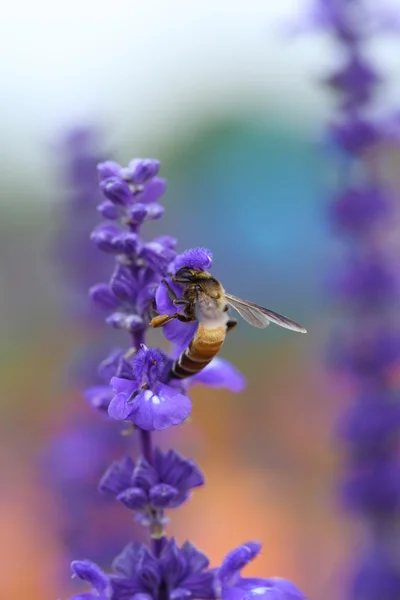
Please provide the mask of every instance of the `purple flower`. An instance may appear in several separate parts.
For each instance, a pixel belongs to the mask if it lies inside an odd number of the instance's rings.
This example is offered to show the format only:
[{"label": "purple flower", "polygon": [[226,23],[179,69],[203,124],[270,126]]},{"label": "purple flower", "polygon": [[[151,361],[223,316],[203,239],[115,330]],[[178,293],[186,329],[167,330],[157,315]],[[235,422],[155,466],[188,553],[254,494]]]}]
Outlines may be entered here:
[{"label": "purple flower", "polygon": [[342,266],[340,274],[341,275],[337,282],[337,290],[342,296],[348,300],[356,302],[359,306],[372,304],[377,305],[391,300],[396,291],[397,283],[396,277],[389,265],[385,264],[379,256],[370,255],[359,259],[354,258],[347,261],[346,267]]},{"label": "purple flower", "polygon": [[364,60],[356,53],[350,56],[346,65],[326,78],[326,83],[340,93],[344,98],[344,107],[352,110],[361,107],[369,101],[379,80],[379,78],[376,73],[365,60]]},{"label": "purple flower", "polygon": [[146,182],[154,177],[158,174],[160,167],[160,161],[153,159],[134,159],[129,163],[127,171],[131,180],[137,184],[142,184]]},{"label": "purple flower", "polygon": [[114,496],[125,505],[132,510],[141,512],[139,520],[146,525],[152,513],[150,509],[156,510],[176,508],[184,503],[188,499],[190,490],[204,484],[204,479],[202,473],[194,462],[184,458],[173,450],[163,452],[157,448],[154,455],[154,462],[151,466],[143,456],[139,458],[136,465],[130,457],[126,457],[112,464],[103,477],[100,483],[100,490]]},{"label": "purple flower", "polygon": [[86,388],[84,392],[84,396],[90,406],[95,409],[103,413],[107,413],[109,405],[113,397],[113,390],[109,383],[110,379],[117,374],[121,375],[124,371],[126,363],[123,350],[119,349],[113,349],[105,359],[100,364],[98,368],[98,376],[100,380],[105,382]]},{"label": "purple flower", "polygon": [[119,377],[112,377],[111,384],[115,394],[109,406],[109,415],[113,418],[119,420],[129,420],[142,429],[149,431],[160,430],[179,424],[189,416],[192,406],[189,398],[177,389],[166,383],[171,363],[166,355],[161,351],[148,348],[143,344],[133,359],[132,364],[130,379],[123,379]]},{"label": "purple flower", "polygon": [[90,561],[85,560],[83,561],[72,561],[71,568],[74,576],[92,585],[92,591],[87,593],[79,594],[70,599],[73,600],[109,600],[111,591],[110,580],[96,564]]},{"label": "purple flower", "polygon": [[347,332],[336,341],[333,350],[333,355],[334,365],[338,368],[348,372],[352,376],[358,379],[359,386],[363,388],[365,384],[374,385],[378,382],[382,381],[382,377],[388,374],[390,369],[400,359],[400,335],[398,331],[394,330],[389,330],[379,327],[374,327],[364,324],[357,336],[354,336]]},{"label": "purple flower", "polygon": [[198,599],[212,599],[216,598],[214,586],[214,575],[212,571],[206,571],[209,564],[207,557],[196,549],[191,543],[187,542],[180,549],[172,537],[164,546],[158,559],[143,544],[133,543],[129,544],[115,560],[112,567],[117,574],[110,576],[113,593],[112,600],[126,600],[133,597],[150,600],[158,600],[162,589],[163,597],[169,600]]},{"label": "purple flower", "polygon": [[101,191],[102,191],[106,198],[115,204],[125,206],[130,204],[133,200],[133,194],[127,182],[120,177],[114,176],[102,180],[100,186]]},{"label": "purple flower", "polygon": [[400,408],[394,393],[382,392],[373,395],[370,391],[370,395],[361,395],[340,422],[338,431],[342,439],[352,446],[355,453],[364,457],[375,456],[381,452],[385,454],[392,449],[392,445],[397,443],[397,433],[400,428]]},{"label": "purple flower", "polygon": [[344,501],[347,508],[365,513],[374,519],[380,515],[388,519],[390,515],[395,515],[400,509],[400,463],[397,459],[379,460],[375,456],[371,464],[367,464],[351,471],[345,478],[342,487],[342,492]]},{"label": "purple flower", "polygon": [[98,178],[100,183],[104,180],[111,177],[115,176],[119,176],[121,171],[121,166],[116,162],[111,160],[107,160],[98,164],[97,167]]},{"label": "purple flower", "polygon": [[368,543],[372,550],[358,571],[349,597],[353,600],[393,599],[399,597],[400,583],[399,572],[394,576],[392,564],[397,560],[396,524],[400,514],[400,466],[398,458],[398,435],[400,431],[400,417],[397,394],[391,393],[391,367],[399,361],[400,338],[396,314],[399,299],[398,270],[391,248],[385,247],[384,225],[388,224],[394,203],[382,166],[387,156],[388,142],[395,141],[388,131],[388,119],[376,119],[375,91],[381,78],[369,61],[365,47],[370,37],[379,30],[398,29],[399,17],[393,12],[389,20],[387,9],[379,2],[371,3],[366,0],[316,0],[313,11],[314,23],[330,32],[339,44],[341,66],[323,79],[337,94],[338,103],[337,114],[328,128],[339,160],[336,170],[338,193],[329,211],[334,230],[341,235],[352,236],[331,289],[339,300],[345,317],[345,333],[335,336],[333,352],[335,366],[350,374],[357,395],[355,404],[340,423],[339,432],[348,447],[348,468],[340,488],[346,506],[360,513],[368,528]]},{"label": "purple flower", "polygon": [[339,233],[354,235],[364,235],[369,233],[375,227],[377,222],[382,220],[388,216],[390,207],[389,200],[385,192],[375,186],[364,188],[349,188],[336,198],[331,205],[329,214],[335,230]]},{"label": "purple flower", "polygon": [[144,185],[141,188],[136,194],[136,200],[141,203],[149,205],[155,203],[165,194],[166,190],[166,183],[165,179],[159,177],[155,177]]},{"label": "purple flower", "polygon": [[276,577],[266,579],[260,578],[245,578],[241,577],[241,570],[258,555],[261,549],[261,544],[253,541],[242,545],[228,553],[221,566],[217,571],[217,577],[219,589],[219,596],[224,600],[245,600],[249,599],[260,600],[303,600],[305,597],[290,581]]},{"label": "purple flower", "polygon": [[226,359],[215,357],[204,369],[194,376],[184,380],[183,385],[188,387],[194,384],[199,383],[209,386],[219,388],[225,388],[234,393],[239,393],[243,391],[246,385],[246,380],[242,373],[228,361]]},{"label": "purple flower", "polygon": [[353,579],[351,587],[352,598],[356,600],[398,600],[399,596],[400,582],[400,572],[392,558],[381,548],[373,551],[364,558]]},{"label": "purple flower", "polygon": [[378,141],[379,133],[376,124],[369,122],[355,114],[348,116],[343,120],[334,122],[330,124],[329,129],[332,138],[337,145],[344,151],[354,155],[361,153]]}]

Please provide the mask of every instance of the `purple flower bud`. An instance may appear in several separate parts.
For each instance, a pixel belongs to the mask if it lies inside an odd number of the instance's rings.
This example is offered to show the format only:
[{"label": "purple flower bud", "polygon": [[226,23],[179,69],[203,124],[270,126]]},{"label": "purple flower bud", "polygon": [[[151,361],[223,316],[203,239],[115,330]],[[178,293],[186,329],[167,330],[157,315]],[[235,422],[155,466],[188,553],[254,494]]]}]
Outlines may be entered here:
[{"label": "purple flower bud", "polygon": [[129,331],[134,332],[142,328],[144,325],[143,319],[137,315],[130,315],[125,313],[119,312],[114,312],[106,318],[106,323],[117,329],[124,329]]},{"label": "purple flower bud", "polygon": [[101,224],[95,228],[91,234],[90,239],[97,245],[99,249],[109,253],[115,253],[115,238],[121,235],[121,231],[116,225],[110,224]]},{"label": "purple flower bud", "polygon": [[168,266],[175,256],[175,251],[168,246],[164,241],[164,235],[163,238],[157,238],[151,242],[144,244],[141,253],[142,256],[155,271],[161,271],[161,273],[165,274]]},{"label": "purple flower bud", "polygon": [[128,183],[121,178],[116,176],[113,176],[101,181],[100,188],[105,196],[111,201],[116,204],[121,205],[129,205],[133,200],[133,195]]},{"label": "purple flower bud", "polygon": [[97,165],[97,169],[99,180],[100,182],[111,177],[119,176],[121,168],[119,164],[113,161],[109,160],[109,161],[102,162]]},{"label": "purple flower bud", "polygon": [[160,483],[152,487],[150,490],[149,496],[151,505],[158,508],[167,508],[174,505],[174,501],[179,495],[179,491],[172,486],[164,483]]},{"label": "purple flower bud", "polygon": [[341,147],[351,154],[358,154],[362,152],[368,147],[374,144],[378,138],[378,132],[376,126],[369,122],[356,117],[354,117],[343,123],[333,123],[330,128],[331,134],[334,140]]},{"label": "purple flower bud", "polygon": [[139,316],[134,314],[127,316],[125,322],[125,328],[132,333],[139,331],[145,328],[145,324],[143,319]]},{"label": "purple flower bud", "polygon": [[123,232],[113,238],[113,245],[114,251],[121,254],[132,255],[136,254],[138,246],[138,237],[136,234],[129,232]]},{"label": "purple flower bud", "polygon": [[349,188],[342,193],[335,201],[330,208],[330,216],[333,222],[335,229],[341,233],[354,234],[362,234],[376,227],[376,222],[388,215],[390,207],[389,201],[384,191],[377,188]]},{"label": "purple flower bud", "polygon": [[146,507],[148,503],[147,495],[145,493],[141,488],[135,487],[131,487],[126,489],[117,496],[117,500],[121,502],[128,508],[132,510],[140,510]]},{"label": "purple flower bud", "polygon": [[149,220],[156,220],[162,217],[165,211],[164,207],[161,205],[157,203],[152,203],[147,206],[147,211],[146,218]]},{"label": "purple flower bud", "polygon": [[149,204],[158,201],[165,193],[167,185],[165,179],[158,177],[154,177],[153,179],[144,185],[142,190],[137,193],[136,197],[138,201],[145,204]]},{"label": "purple flower bud", "polygon": [[144,183],[157,175],[160,167],[160,161],[153,159],[135,159],[130,162],[128,168],[132,175],[133,180],[136,184],[140,184]]},{"label": "purple flower bud", "polygon": [[107,310],[114,310],[118,307],[119,303],[118,299],[114,295],[108,284],[104,283],[100,283],[91,287],[89,291],[90,298],[100,307]]},{"label": "purple flower bud", "polygon": [[107,200],[98,205],[97,209],[100,214],[105,218],[110,220],[114,220],[118,219],[119,215],[118,210],[115,204],[108,200]]},{"label": "purple flower bud", "polygon": [[137,294],[138,283],[134,278],[131,269],[124,265],[117,265],[117,266],[111,278],[110,285],[113,294],[122,301],[127,302],[134,302]]},{"label": "purple flower bud", "polygon": [[145,206],[144,205],[140,203],[136,203],[130,208],[129,212],[129,216],[131,221],[136,224],[142,224],[145,219],[147,215],[147,211]]},{"label": "purple flower bud", "polygon": [[376,85],[381,80],[376,73],[359,55],[355,53],[350,58],[347,64],[338,70],[326,79],[327,84],[337,91],[341,93],[344,98],[344,106],[352,109],[359,108],[369,101]]}]

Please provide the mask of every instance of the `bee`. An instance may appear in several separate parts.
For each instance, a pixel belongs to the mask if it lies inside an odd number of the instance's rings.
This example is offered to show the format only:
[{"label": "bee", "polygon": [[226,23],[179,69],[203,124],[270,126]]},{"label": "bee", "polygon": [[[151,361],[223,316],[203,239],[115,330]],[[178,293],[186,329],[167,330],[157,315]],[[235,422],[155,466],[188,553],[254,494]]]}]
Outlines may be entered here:
[{"label": "bee", "polygon": [[168,296],[175,306],[185,306],[182,313],[177,312],[171,315],[158,315],[153,318],[150,323],[155,328],[163,326],[175,319],[184,322],[198,322],[198,327],[192,340],[171,367],[171,377],[182,379],[189,377],[197,373],[210,363],[222,347],[227,333],[236,326],[237,320],[230,317],[228,313],[229,308],[236,310],[243,319],[255,327],[264,328],[271,322],[284,328],[297,332],[306,333],[306,329],[297,323],[269,309],[226,293],[221,283],[208,272],[195,270],[188,267],[182,267],[171,278],[173,282],[184,285],[183,296],[179,298],[166,279],[161,282],[167,287]]}]

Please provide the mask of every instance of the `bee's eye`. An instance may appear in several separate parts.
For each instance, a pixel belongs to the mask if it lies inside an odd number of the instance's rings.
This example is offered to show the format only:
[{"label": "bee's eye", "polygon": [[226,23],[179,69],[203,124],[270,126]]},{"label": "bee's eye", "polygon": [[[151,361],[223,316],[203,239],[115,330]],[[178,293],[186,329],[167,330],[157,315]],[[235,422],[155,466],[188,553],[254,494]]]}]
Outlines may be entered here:
[{"label": "bee's eye", "polygon": [[183,267],[177,271],[174,277],[173,276],[173,281],[183,283],[188,283],[192,281],[193,275],[193,271],[187,267]]}]

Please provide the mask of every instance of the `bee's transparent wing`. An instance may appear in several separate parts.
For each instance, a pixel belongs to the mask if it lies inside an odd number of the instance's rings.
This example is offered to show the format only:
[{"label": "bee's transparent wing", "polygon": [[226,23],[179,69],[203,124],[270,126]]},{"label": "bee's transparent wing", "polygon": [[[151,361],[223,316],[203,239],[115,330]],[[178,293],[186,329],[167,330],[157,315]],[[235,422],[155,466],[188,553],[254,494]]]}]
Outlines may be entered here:
[{"label": "bee's transparent wing", "polygon": [[278,313],[248,301],[243,300],[230,294],[225,294],[225,298],[228,304],[238,312],[242,318],[252,325],[259,328],[264,328],[268,326],[270,322],[287,329],[293,330],[293,331],[305,333],[306,329],[299,324]]}]

